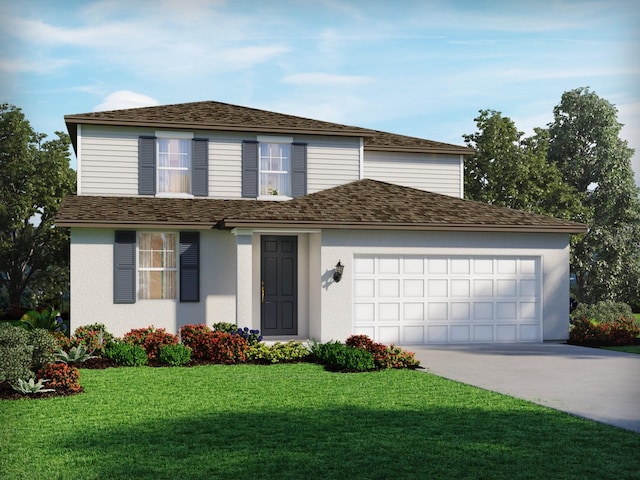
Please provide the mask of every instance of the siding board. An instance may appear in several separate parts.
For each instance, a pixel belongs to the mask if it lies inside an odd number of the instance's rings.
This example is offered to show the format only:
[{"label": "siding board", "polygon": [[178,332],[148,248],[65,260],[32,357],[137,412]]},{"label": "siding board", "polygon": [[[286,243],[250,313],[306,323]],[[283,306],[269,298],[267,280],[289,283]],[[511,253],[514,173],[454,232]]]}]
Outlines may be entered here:
[{"label": "siding board", "polygon": [[461,171],[459,155],[429,154],[370,152],[365,151],[364,174],[365,178],[388,182],[419,189],[457,197],[463,196],[460,190],[461,180],[460,175]]}]

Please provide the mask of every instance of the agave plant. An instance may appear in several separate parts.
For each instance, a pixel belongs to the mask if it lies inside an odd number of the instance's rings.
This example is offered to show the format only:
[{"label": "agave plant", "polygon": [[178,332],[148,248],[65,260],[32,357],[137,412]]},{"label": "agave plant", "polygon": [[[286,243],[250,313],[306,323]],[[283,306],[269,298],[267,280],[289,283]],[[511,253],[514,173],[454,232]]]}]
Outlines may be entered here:
[{"label": "agave plant", "polygon": [[73,347],[67,352],[59,348],[56,353],[56,361],[65,363],[66,364],[81,363],[93,358],[97,357],[90,354],[94,352],[91,353],[83,344]]},{"label": "agave plant", "polygon": [[12,388],[17,391],[24,394],[29,394],[50,392],[54,392],[55,389],[48,388],[44,388],[44,383],[50,381],[47,379],[40,379],[36,383],[32,377],[28,382],[22,379],[18,379],[17,385],[11,384]]}]

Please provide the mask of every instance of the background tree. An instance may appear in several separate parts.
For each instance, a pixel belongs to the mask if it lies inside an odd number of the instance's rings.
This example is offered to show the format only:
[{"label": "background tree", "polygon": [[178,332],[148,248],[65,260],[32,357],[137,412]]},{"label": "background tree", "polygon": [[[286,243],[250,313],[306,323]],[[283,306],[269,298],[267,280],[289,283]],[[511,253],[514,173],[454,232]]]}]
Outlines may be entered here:
[{"label": "background tree", "polygon": [[556,166],[548,163],[546,158],[549,145],[548,131],[536,128],[534,136],[525,139],[511,119],[494,110],[481,110],[479,116],[475,120],[478,130],[475,134],[463,135],[466,144],[475,149],[475,155],[465,160],[465,194],[466,198],[516,209],[568,219],[582,219],[584,214],[580,198],[576,190],[564,182],[561,174]]},{"label": "background tree", "polygon": [[576,295],[579,301],[594,303],[601,300],[622,301],[632,303],[637,302],[640,289],[640,191],[635,185],[631,163],[634,151],[619,136],[622,126],[617,119],[617,108],[587,88],[579,88],[564,93],[559,104],[554,109],[554,120],[549,126],[549,141],[548,160],[559,168],[565,181],[579,191],[584,204],[589,210],[589,232],[574,242],[572,254],[572,268],[576,278]]},{"label": "background tree", "polygon": [[69,235],[67,229],[54,228],[53,220],[65,195],[75,192],[75,173],[69,166],[69,136],[61,132],[56,132],[57,139],[45,141],[46,135],[36,133],[20,109],[3,103],[0,107],[0,207],[0,285],[7,291],[10,304],[15,306],[19,305],[24,292],[29,288],[41,301],[60,297],[61,293],[68,292],[69,250]]}]

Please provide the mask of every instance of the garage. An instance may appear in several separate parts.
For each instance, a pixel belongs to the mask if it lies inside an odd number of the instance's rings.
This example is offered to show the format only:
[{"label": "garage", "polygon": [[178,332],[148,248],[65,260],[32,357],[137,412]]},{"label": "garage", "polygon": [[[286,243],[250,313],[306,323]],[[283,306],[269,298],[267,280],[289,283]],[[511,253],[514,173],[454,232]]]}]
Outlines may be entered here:
[{"label": "garage", "polygon": [[353,259],[353,334],[367,334],[377,342],[403,344],[487,343],[542,342],[542,293],[541,258],[534,256],[469,256],[405,255],[356,255]]}]

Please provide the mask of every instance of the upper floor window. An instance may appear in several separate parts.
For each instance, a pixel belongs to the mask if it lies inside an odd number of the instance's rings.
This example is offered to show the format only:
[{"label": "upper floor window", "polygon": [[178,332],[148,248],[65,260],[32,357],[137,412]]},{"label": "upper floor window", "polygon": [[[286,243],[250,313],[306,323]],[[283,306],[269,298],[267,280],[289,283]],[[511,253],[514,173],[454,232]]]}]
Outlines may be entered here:
[{"label": "upper floor window", "polygon": [[290,143],[259,143],[260,167],[260,183],[259,192],[260,196],[266,196],[270,195],[291,197],[291,168]]},{"label": "upper floor window", "polygon": [[170,131],[158,131],[155,136],[140,136],[138,151],[138,194],[143,195],[188,196],[208,196],[209,169],[208,138],[195,138],[192,132]]},{"label": "upper floor window", "polygon": [[157,193],[191,193],[191,140],[184,139],[162,138],[157,138],[157,158],[158,172],[157,176],[158,186]]}]

